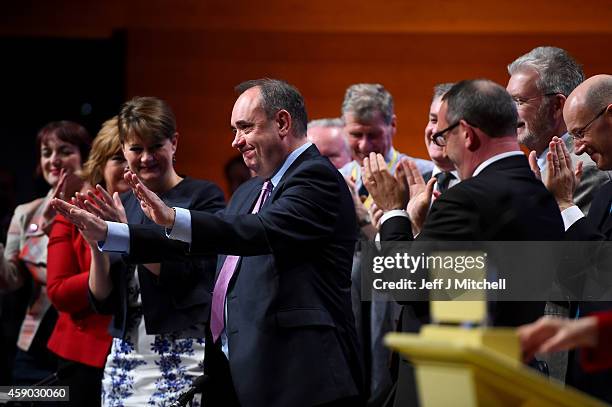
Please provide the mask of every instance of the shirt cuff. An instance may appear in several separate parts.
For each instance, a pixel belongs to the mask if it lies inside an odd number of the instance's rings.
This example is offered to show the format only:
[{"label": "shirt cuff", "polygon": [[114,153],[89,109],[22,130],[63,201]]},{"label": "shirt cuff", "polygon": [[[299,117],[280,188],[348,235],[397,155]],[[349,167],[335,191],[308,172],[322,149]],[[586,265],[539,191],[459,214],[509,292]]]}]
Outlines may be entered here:
[{"label": "shirt cuff", "polygon": [[172,229],[166,229],[166,233],[167,237],[174,240],[178,240],[186,243],[191,244],[192,237],[191,228],[191,217],[190,210],[182,208],[174,207],[175,213],[175,221]]},{"label": "shirt cuff", "polygon": [[106,240],[104,241],[98,242],[98,247],[101,251],[110,252],[116,252],[129,254],[130,242],[130,236],[128,224],[108,221],[106,223],[108,228]]},{"label": "shirt cuff", "polygon": [[380,221],[380,225],[382,225],[387,219],[398,216],[408,217],[407,211],[399,209],[395,209],[384,213],[381,218]]},{"label": "shirt cuff", "polygon": [[584,217],[583,213],[578,207],[574,205],[566,209],[561,212],[561,216],[562,216],[565,229],[567,231],[575,222]]}]

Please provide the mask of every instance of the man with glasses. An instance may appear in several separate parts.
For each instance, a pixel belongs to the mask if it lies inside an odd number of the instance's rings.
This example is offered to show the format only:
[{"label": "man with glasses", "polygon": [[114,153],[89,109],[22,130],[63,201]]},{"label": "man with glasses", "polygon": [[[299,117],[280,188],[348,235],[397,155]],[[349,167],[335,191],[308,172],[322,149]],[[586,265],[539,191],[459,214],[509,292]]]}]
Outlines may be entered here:
[{"label": "man with glasses", "polygon": [[583,175],[576,190],[575,199],[578,206],[587,215],[594,191],[602,184],[610,179],[609,174],[597,170],[594,162],[587,155],[577,156],[574,152],[575,148],[572,139],[569,135],[562,114],[567,97],[584,79],[582,68],[565,50],[554,47],[537,47],[508,65],[509,79],[507,89],[516,103],[519,119],[517,125],[518,142],[530,150],[530,164],[535,173],[542,178],[546,177],[547,171],[546,157],[549,142],[556,136],[563,140],[574,162],[582,162]]},{"label": "man with glasses", "polygon": [[[434,141],[443,147],[463,181],[438,197],[429,210],[435,179],[425,184],[414,163],[402,160],[402,169],[407,175],[411,198],[406,207],[401,184],[386,168],[380,155],[371,154],[364,162],[364,182],[375,202],[384,212],[380,228],[381,240],[413,240],[418,233],[417,240],[462,241],[483,241],[560,240],[563,235],[562,219],[553,197],[533,175],[517,141],[516,132],[517,112],[511,97],[503,88],[489,80],[466,80],[456,84],[444,95],[438,117],[438,131],[432,136]],[[496,324],[514,326],[528,320],[534,320],[543,313],[543,304],[512,303],[510,307],[499,305],[490,319]]]},{"label": "man with glasses", "polygon": [[443,95],[452,87],[453,83],[443,83],[435,86],[432,100],[429,111],[429,118],[428,123],[425,129],[425,142],[429,156],[434,164],[434,168],[431,173],[424,174],[424,179],[429,180],[432,176],[437,179],[434,189],[441,193],[456,184],[460,181],[458,174],[443,148],[438,145],[432,140],[432,136],[435,131],[438,120],[438,113],[442,100]]},{"label": "man with glasses", "polygon": [[[584,156],[586,152],[596,163],[599,170],[612,170],[612,75],[596,75],[586,80],[570,94],[564,107],[563,113],[569,132],[574,138],[576,155]],[[559,139],[555,138],[551,143],[549,164],[555,167],[554,176],[546,177],[544,181],[548,189],[554,194],[560,209],[567,232],[567,240],[612,240],[612,183],[604,184],[594,196],[592,205],[586,218],[576,204],[574,189],[577,182],[574,166],[567,150]],[[571,358],[566,381],[581,390],[612,403],[612,370],[607,370],[594,374],[589,374],[584,371],[581,364],[581,350]],[[612,309],[612,303],[607,301],[583,302],[578,304],[580,317],[596,312]]]},{"label": "man with glasses", "polygon": [[[403,161],[399,173],[405,172],[410,189],[410,200],[406,206],[401,182],[388,172],[380,155],[371,154],[364,161],[364,182],[375,202],[384,212],[381,220],[380,233],[382,241],[418,240],[457,241],[483,241],[560,240],[564,234],[561,216],[553,198],[541,182],[534,177],[526,158],[519,148],[516,133],[517,111],[511,96],[500,86],[489,80],[468,80],[457,83],[443,96],[437,119],[437,132],[432,135],[432,140],[445,151],[457,171],[462,181],[439,196],[430,207],[435,179],[425,183],[413,162]],[[501,302],[489,307],[489,320],[492,325],[517,326],[540,317],[544,310],[544,302]],[[398,391],[411,385],[409,378],[398,382]]]}]

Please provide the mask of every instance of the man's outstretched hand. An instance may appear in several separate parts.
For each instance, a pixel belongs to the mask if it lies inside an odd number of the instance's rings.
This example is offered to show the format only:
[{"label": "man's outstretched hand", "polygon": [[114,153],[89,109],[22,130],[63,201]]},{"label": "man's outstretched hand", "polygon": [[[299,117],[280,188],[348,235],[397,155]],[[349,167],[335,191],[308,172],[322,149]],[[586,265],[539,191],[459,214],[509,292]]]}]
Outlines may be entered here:
[{"label": "man's outstretched hand", "polygon": [[161,198],[143,184],[133,172],[129,171],[124,174],[124,178],[133,191],[135,196],[139,201],[142,209],[146,216],[158,225],[168,228],[172,228],[175,220],[175,211],[164,203]]}]

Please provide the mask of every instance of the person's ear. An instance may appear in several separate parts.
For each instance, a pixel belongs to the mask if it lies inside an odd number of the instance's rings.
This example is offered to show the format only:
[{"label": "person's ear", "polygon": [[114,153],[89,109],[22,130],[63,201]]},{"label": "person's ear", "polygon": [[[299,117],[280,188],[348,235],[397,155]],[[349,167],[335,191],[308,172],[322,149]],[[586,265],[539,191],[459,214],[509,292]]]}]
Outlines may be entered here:
[{"label": "person's ear", "polygon": [[391,137],[395,136],[397,129],[397,116],[394,114],[391,119],[390,125],[391,127]]},{"label": "person's ear", "polygon": [[291,128],[292,120],[290,113],[286,110],[282,109],[276,113],[275,117],[275,121],[278,128],[279,135],[283,138],[288,134]]},{"label": "person's ear", "polygon": [[563,114],[563,110],[567,97],[564,95],[559,93],[554,96],[552,101],[554,109],[554,119],[557,121],[564,121]]},{"label": "person's ear", "polygon": [[177,148],[178,144],[179,133],[177,132],[175,132],[170,140],[172,145],[172,152],[175,153],[176,153]]},{"label": "person's ear", "polygon": [[465,138],[465,145],[468,150],[473,152],[480,148],[481,142],[480,135],[476,128],[470,125],[462,119],[462,126],[465,130],[464,136]]}]

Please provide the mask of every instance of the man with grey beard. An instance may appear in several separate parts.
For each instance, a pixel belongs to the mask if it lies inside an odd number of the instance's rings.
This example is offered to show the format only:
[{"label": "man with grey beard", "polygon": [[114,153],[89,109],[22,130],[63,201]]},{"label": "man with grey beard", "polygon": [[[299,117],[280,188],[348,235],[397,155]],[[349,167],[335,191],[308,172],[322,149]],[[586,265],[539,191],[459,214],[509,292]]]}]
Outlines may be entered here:
[{"label": "man with grey beard", "polygon": [[[584,214],[587,214],[594,194],[602,185],[611,179],[609,172],[599,171],[592,159],[585,154],[576,156],[573,138],[567,133],[567,127],[563,117],[563,109],[567,98],[572,91],[584,81],[584,74],[581,66],[563,49],[547,46],[536,48],[518,58],[507,67],[510,78],[506,89],[515,101],[518,113],[517,133],[519,143],[530,149],[529,162],[534,173],[542,179],[547,176],[547,156],[550,141],[556,136],[562,139],[570,153],[572,162],[582,166],[583,174],[575,192],[574,201]],[[550,355],[539,355],[538,359],[548,362],[551,377],[564,382],[567,369],[568,356],[567,351]],[[575,312],[570,310],[567,303],[557,303],[547,302],[544,314],[562,317],[573,317]]]},{"label": "man with grey beard", "polygon": [[531,150],[530,163],[535,173],[545,176],[547,170],[546,159],[549,143],[555,135],[563,139],[575,163],[582,162],[583,174],[575,194],[575,203],[587,215],[594,191],[611,178],[609,174],[598,170],[594,162],[586,155],[576,156],[572,138],[568,135],[562,112],[567,96],[585,79],[581,66],[563,49],[545,46],[535,48],[526,54],[521,56],[508,65],[508,73],[511,74],[507,87],[517,106],[519,120],[517,126],[518,142]]}]

